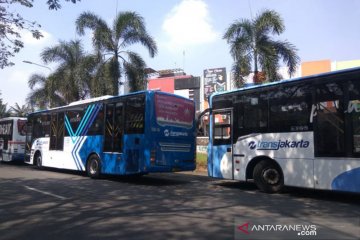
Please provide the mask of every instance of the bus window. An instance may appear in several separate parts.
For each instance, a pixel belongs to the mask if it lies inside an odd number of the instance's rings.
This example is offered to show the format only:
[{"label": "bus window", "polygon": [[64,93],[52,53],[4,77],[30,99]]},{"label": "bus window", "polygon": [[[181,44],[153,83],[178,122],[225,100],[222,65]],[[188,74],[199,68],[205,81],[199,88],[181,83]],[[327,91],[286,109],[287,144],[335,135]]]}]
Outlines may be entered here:
[{"label": "bus window", "polygon": [[65,131],[65,136],[75,136],[73,135],[79,136],[81,129],[82,128],[79,128],[80,123],[82,120],[85,112],[83,107],[76,107],[76,108],[69,110],[66,113],[65,120],[66,118],[66,123],[68,124],[67,131]]},{"label": "bus window", "polygon": [[316,87],[316,121],[313,123],[316,124],[315,133],[316,156],[341,156],[345,155],[344,140],[345,142],[344,129],[344,116],[343,103],[342,99],[343,97],[343,93],[341,85],[336,83],[332,83],[330,84],[326,84],[320,85]]},{"label": "bus window", "polygon": [[270,94],[269,103],[270,107],[269,111],[270,127],[270,132],[291,132],[308,131],[312,130],[311,123],[310,125],[309,119],[311,107],[312,95],[309,86],[298,86],[285,87],[276,89],[269,92]]},{"label": "bus window", "polygon": [[139,95],[141,96],[132,97],[127,100],[126,109],[126,122],[125,133],[128,134],[140,134],[144,132],[145,118],[144,120],[145,112],[145,99],[143,95]]},{"label": "bus window", "polygon": [[268,126],[268,96],[266,92],[260,92],[255,94],[248,94],[244,95],[243,104],[243,128],[239,131],[240,135],[244,135],[248,134],[261,132],[265,131],[266,133]]},{"label": "bus window", "polygon": [[13,120],[5,120],[7,121],[2,121],[0,124],[0,135],[1,145],[3,150],[7,150],[8,148],[8,142],[12,140],[13,136]]},{"label": "bus window", "polygon": [[101,107],[93,123],[90,127],[88,131],[88,135],[92,135],[90,136],[97,135],[101,135],[103,134],[104,120],[104,111],[103,106],[101,103]]},{"label": "bus window", "polygon": [[353,145],[352,149],[353,153],[358,154],[360,154],[360,84],[354,81],[349,84],[349,101],[347,106],[346,113],[350,114],[351,123],[352,129],[352,137]]},{"label": "bus window", "polygon": [[17,123],[18,131],[21,136],[25,136],[26,134],[26,122],[28,121],[24,120],[18,120]]},{"label": "bus window", "polygon": [[228,112],[214,113],[214,145],[222,145],[231,144],[231,111]]}]

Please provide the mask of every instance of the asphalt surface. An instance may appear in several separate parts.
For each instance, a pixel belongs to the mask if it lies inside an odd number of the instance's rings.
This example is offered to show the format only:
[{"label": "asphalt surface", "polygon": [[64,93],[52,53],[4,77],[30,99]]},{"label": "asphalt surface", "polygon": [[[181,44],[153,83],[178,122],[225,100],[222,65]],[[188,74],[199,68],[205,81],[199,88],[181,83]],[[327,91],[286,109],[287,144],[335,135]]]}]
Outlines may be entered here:
[{"label": "asphalt surface", "polygon": [[[283,193],[270,195],[258,191],[253,183],[238,182],[212,179],[203,174],[189,172],[180,173],[151,174],[137,178],[131,178],[108,176],[98,180],[89,179],[84,173],[52,169],[38,170],[31,166],[2,163],[0,167],[0,239],[160,239],[360,239],[360,194],[353,194],[295,188],[287,188]],[[284,232],[284,225],[311,226],[316,227],[316,236],[309,232],[313,236],[299,236],[300,232],[292,231]],[[280,228],[261,231],[253,226],[264,227],[265,225],[280,226]]]}]

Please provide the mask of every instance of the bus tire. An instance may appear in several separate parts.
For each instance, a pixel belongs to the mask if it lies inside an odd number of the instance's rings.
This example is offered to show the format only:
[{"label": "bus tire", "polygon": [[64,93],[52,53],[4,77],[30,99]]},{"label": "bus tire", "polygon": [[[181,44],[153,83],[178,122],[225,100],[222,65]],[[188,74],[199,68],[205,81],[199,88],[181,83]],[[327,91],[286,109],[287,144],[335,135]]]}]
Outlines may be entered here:
[{"label": "bus tire", "polygon": [[274,162],[270,160],[263,160],[256,164],[253,172],[253,176],[255,183],[260,190],[261,191],[268,193],[275,193],[280,192],[284,185],[284,180],[282,171],[280,167]]},{"label": "bus tire", "polygon": [[35,156],[35,163],[34,161],[35,166],[39,169],[42,169],[42,157],[40,152],[38,152]]},{"label": "bus tire", "polygon": [[90,156],[87,162],[86,168],[87,174],[89,177],[95,179],[100,178],[101,172],[101,167],[100,158],[96,155],[94,154]]}]

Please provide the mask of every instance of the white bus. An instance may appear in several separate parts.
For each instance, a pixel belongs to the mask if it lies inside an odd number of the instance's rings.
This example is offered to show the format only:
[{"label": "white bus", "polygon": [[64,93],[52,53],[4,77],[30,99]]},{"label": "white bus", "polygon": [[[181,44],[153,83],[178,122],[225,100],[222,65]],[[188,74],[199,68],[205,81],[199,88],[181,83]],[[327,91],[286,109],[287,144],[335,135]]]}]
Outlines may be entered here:
[{"label": "white bus", "polygon": [[8,162],[13,161],[24,161],[25,144],[26,134],[26,118],[14,117],[4,118],[0,119],[0,161],[4,161]]},{"label": "white bus", "polygon": [[242,180],[253,179],[259,189],[265,192],[279,192],[284,185],[320,189],[354,192],[360,193],[360,68],[345,70],[243,88],[238,90],[215,94],[210,97],[210,131],[208,153],[208,175],[215,178]]}]

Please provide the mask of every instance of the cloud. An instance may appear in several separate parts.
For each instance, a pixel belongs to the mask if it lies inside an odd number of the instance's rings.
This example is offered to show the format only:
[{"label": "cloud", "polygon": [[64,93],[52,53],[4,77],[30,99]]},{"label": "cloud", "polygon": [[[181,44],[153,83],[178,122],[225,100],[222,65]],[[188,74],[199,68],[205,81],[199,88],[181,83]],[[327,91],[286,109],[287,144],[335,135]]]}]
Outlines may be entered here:
[{"label": "cloud", "polygon": [[39,46],[47,44],[51,42],[52,40],[52,35],[49,33],[43,30],[40,30],[40,31],[43,36],[39,39],[37,39],[33,37],[31,32],[24,30],[22,30],[21,33],[22,41],[23,41],[25,45]]},{"label": "cloud", "polygon": [[2,98],[5,103],[8,103],[8,107],[13,106],[17,103],[21,105],[25,104],[25,100],[27,96],[29,89],[27,83],[27,81],[32,73],[31,72],[32,69],[26,69],[26,66],[22,66],[22,70],[17,69],[17,64],[13,67],[2,70],[2,79],[3,83],[0,88],[1,94],[0,98]]},{"label": "cloud", "polygon": [[166,17],[163,23],[162,28],[169,38],[169,41],[167,41],[167,46],[172,49],[181,47],[190,46],[194,46],[212,42],[216,40],[219,36],[219,33],[214,30],[211,24],[207,4],[202,0],[183,0],[182,2],[174,7]]}]

